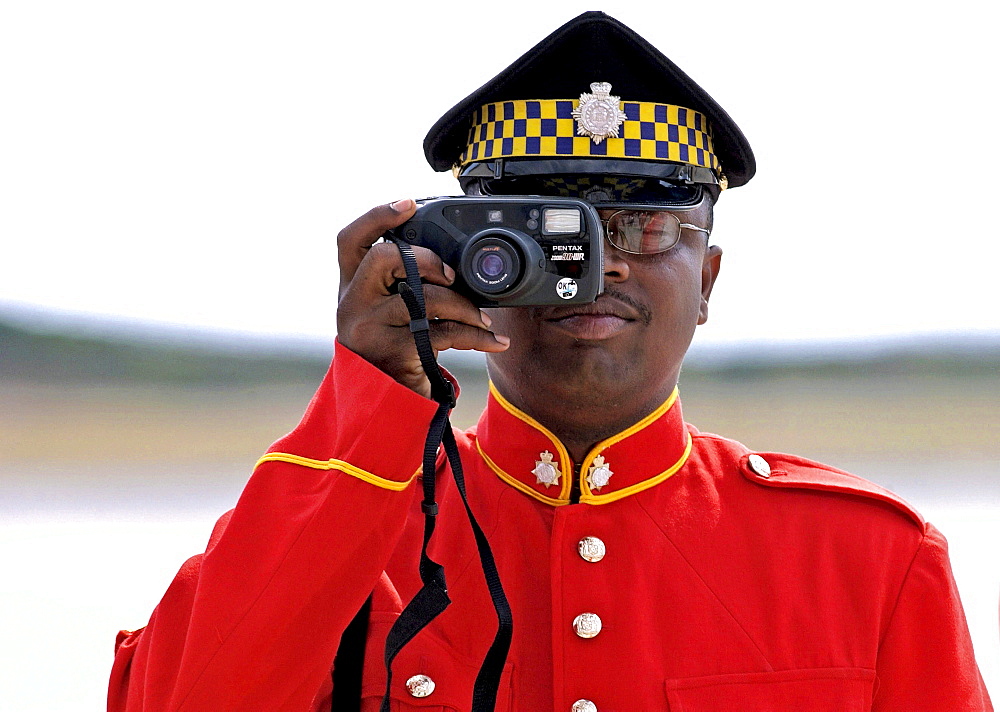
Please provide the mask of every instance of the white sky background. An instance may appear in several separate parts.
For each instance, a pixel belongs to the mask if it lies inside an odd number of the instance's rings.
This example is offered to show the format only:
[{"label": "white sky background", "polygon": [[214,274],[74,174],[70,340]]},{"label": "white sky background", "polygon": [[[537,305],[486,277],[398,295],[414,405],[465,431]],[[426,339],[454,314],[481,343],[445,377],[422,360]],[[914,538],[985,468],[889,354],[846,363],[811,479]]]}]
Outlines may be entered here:
[{"label": "white sky background", "polygon": [[[3,4],[0,21],[0,298],[67,309],[250,331],[326,335],[335,333],[336,231],[374,204],[402,198],[456,193],[451,174],[433,174],[422,157],[421,138],[438,117],[556,27],[591,6],[533,2],[344,3],[205,0],[164,2],[35,0]],[[743,128],[757,155],[758,175],[748,186],[724,194],[717,211],[715,241],[727,251],[702,341],[839,338],[916,332],[1000,331],[996,269],[1000,256],[992,173],[1000,158],[995,129],[998,54],[990,2],[743,2],[619,3],[607,10],[650,40],[712,94]]]}]

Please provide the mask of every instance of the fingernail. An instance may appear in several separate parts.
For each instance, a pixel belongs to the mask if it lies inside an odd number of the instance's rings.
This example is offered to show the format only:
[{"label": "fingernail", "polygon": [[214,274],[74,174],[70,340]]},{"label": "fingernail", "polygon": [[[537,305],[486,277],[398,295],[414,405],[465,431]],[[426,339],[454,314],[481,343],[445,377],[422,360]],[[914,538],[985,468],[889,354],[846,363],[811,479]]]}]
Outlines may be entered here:
[{"label": "fingernail", "polygon": [[510,340],[508,336],[494,334],[494,339],[505,346],[510,344]]},{"label": "fingernail", "polygon": [[481,319],[482,323],[488,328],[492,325],[492,320],[486,312],[480,309]]},{"label": "fingernail", "polygon": [[453,282],[456,278],[456,274],[453,268],[449,265],[445,263],[443,266],[443,271],[444,275],[449,282]]},{"label": "fingernail", "polygon": [[389,206],[392,210],[398,213],[403,213],[409,211],[413,206],[413,201],[410,199],[403,199],[393,202]]}]

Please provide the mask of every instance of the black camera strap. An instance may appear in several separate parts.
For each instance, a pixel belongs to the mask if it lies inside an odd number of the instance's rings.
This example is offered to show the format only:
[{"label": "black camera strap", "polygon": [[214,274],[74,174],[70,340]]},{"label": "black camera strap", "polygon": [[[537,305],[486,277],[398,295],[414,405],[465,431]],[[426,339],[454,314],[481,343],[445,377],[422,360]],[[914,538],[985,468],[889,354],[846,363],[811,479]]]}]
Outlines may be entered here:
[{"label": "black camera strap", "polygon": [[380,712],[389,712],[393,660],[404,645],[450,605],[443,567],[429,558],[426,548],[434,531],[438,507],[435,498],[436,463],[439,446],[443,446],[473,531],[483,571],[497,617],[498,629],[477,676],[473,692],[472,712],[490,712],[494,710],[500,678],[510,647],[513,624],[510,606],[502,587],[491,548],[468,503],[461,460],[449,419],[456,398],[453,385],[443,374],[437,363],[431,342],[422,285],[415,256],[411,246],[401,239],[390,237],[400,250],[407,276],[398,286],[399,293],[407,307],[411,321],[409,325],[422,366],[431,384],[431,396],[439,405],[431,422],[423,453],[422,477],[423,495],[422,507],[425,523],[419,570],[423,586],[406,606],[388,633],[385,648],[385,662],[387,673],[386,690]]},{"label": "black camera strap", "polygon": [[361,702],[364,658],[373,596],[369,595],[362,607],[349,624],[342,635],[334,661],[332,673],[333,691],[332,691],[330,712],[361,712]]}]

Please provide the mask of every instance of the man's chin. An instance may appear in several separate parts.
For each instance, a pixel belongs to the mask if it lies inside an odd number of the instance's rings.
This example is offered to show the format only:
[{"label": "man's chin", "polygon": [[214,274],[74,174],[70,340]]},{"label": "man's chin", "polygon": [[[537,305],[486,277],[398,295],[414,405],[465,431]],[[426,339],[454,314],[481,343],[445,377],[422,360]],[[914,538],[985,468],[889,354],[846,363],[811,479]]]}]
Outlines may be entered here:
[{"label": "man's chin", "polygon": [[553,328],[549,337],[533,342],[525,351],[513,353],[514,343],[508,351],[487,355],[491,375],[495,381],[503,381],[559,394],[559,398],[571,397],[570,393],[580,391],[589,394],[607,394],[633,386],[642,369],[634,360],[635,350],[629,346],[631,340],[613,336],[601,339],[574,338],[568,331]]}]

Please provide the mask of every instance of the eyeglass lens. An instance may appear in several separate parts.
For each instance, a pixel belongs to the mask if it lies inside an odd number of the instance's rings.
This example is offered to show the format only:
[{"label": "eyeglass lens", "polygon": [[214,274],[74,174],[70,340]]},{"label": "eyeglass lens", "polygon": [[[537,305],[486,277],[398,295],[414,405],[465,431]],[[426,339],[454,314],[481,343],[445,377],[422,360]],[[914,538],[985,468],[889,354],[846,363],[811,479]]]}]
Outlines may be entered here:
[{"label": "eyeglass lens", "polygon": [[662,252],[670,249],[677,244],[680,236],[680,221],[675,215],[664,211],[649,211],[625,210],[614,213],[607,221],[607,237],[614,246],[626,252],[641,254],[648,254]]}]

